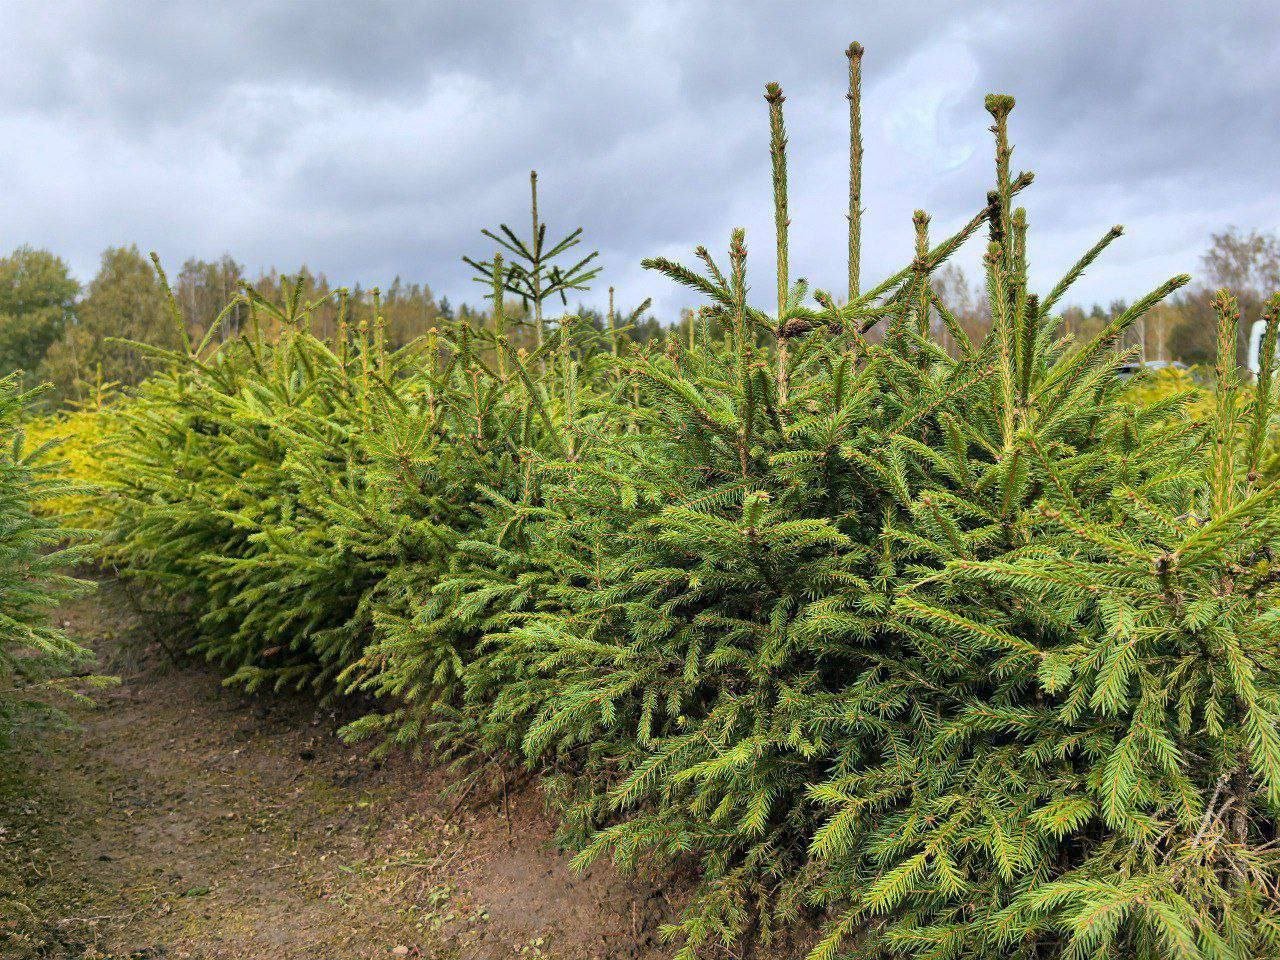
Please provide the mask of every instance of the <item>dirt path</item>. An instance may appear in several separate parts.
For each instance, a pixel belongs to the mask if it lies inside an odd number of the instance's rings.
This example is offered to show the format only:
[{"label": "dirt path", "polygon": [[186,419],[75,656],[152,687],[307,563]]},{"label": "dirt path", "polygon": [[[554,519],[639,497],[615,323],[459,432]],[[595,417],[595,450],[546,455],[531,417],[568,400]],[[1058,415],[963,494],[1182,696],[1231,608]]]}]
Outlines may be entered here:
[{"label": "dirt path", "polygon": [[158,648],[147,649],[118,589],[107,583],[97,596],[67,609],[63,615],[72,632],[98,649],[102,669],[122,676],[122,685],[97,696],[98,706],[72,710],[80,730],[46,737],[0,757],[0,956],[7,958],[194,958],[198,960],[353,960],[372,957],[499,958],[657,957],[656,926],[670,911],[663,894],[602,869],[578,878],[554,849],[538,796],[530,789],[510,797],[509,819],[500,798],[457,806],[437,772],[404,759],[381,765],[336,740],[336,722],[305,702],[246,698],[221,686],[216,672],[195,665],[171,666]]}]

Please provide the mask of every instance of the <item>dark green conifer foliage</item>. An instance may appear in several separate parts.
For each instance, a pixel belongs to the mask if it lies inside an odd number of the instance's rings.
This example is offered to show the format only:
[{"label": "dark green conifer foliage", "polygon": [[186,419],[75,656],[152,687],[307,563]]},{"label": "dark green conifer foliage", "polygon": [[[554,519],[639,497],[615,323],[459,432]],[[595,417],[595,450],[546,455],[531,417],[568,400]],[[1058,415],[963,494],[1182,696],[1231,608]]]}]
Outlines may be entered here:
[{"label": "dark green conifer foliage", "polygon": [[[747,303],[745,238],[732,237],[727,274],[702,250],[705,274],[660,259],[649,264],[709,297],[730,332],[724,345],[635,356],[627,369],[644,391],[645,428],[602,449],[612,478],[572,514],[574,522],[629,530],[613,557],[595,561],[589,585],[489,636],[490,654],[468,672],[489,729],[515,730],[529,760],[548,770],[582,864],[606,853],[625,864],[695,858],[705,882],[680,927],[690,956],[820,907],[831,919],[815,955],[918,956],[1252,956],[1271,947],[1276,723],[1267,544],[1274,531],[1273,488],[1238,491],[1258,467],[1233,453],[1270,420],[1268,380],[1246,416],[1224,356],[1219,414],[1208,433],[1167,406],[1136,410],[1122,399],[1113,372],[1120,333],[1187,278],[1178,276],[1148,295],[1087,344],[1055,340],[1057,321],[1026,288],[1026,215],[1012,200],[1031,178],[1010,173],[1009,97],[988,98],[996,140],[996,184],[986,208],[957,234],[931,248],[926,215],[919,213],[913,264],[842,308],[822,294],[815,310],[784,285],[786,213],[779,90],[771,89],[781,312],[771,318]],[[928,338],[934,311],[927,275],[986,222],[988,291],[996,324],[977,345],[954,327],[962,356],[953,360]],[[1049,294],[1055,301],[1102,250],[1099,244]],[[1247,570],[1249,599],[1223,600]],[[877,322],[887,328],[881,345],[860,336]],[[1225,298],[1223,344],[1235,342]],[[497,685],[484,672],[501,661],[506,675]],[[582,576],[577,550],[562,575]]]},{"label": "dark green conifer foliage", "polygon": [[90,661],[90,653],[49,622],[53,607],[83,587],[67,570],[85,553],[82,547],[65,547],[67,532],[55,519],[39,515],[34,509],[41,500],[70,493],[70,486],[58,479],[50,445],[30,450],[24,449],[22,426],[24,410],[35,398],[35,393],[21,391],[21,373],[0,379],[0,748],[7,746],[16,725],[25,720],[56,717],[47,704],[33,696],[70,668]]}]

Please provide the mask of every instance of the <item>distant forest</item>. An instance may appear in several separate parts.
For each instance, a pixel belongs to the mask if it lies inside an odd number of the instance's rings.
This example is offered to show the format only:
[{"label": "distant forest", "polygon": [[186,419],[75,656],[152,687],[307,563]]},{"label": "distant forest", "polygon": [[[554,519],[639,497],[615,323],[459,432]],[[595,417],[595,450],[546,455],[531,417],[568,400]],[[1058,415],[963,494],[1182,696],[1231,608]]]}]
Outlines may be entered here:
[{"label": "distant forest", "polygon": [[[44,402],[54,407],[90,400],[102,386],[134,386],[149,375],[157,362],[122,340],[175,348],[181,340],[163,284],[151,262],[135,245],[108,248],[102,255],[99,271],[84,287],[72,275],[66,261],[52,252],[23,245],[0,260],[0,376],[22,370],[28,387],[49,383]],[[274,269],[253,278],[229,255],[213,262],[189,258],[169,280],[189,336],[197,342],[217,323],[216,340],[239,336],[250,320],[244,303],[228,308],[245,282],[270,301],[281,300],[285,284],[303,280],[303,300],[318,302],[336,291],[326,276],[305,268],[285,275]],[[347,319],[351,326],[370,321],[376,312],[382,317],[388,343],[402,347],[447,319],[462,319],[480,325],[488,322],[490,311],[436,297],[428,285],[396,279],[384,289],[351,287]],[[337,334],[340,309],[335,296],[313,313],[314,332],[329,339]],[[651,315],[642,315],[631,325],[630,338],[643,342],[661,333],[661,323]],[[603,329],[608,320],[600,310],[570,303],[565,309]],[[517,298],[505,306],[516,337],[531,336],[519,326],[527,311]]]},{"label": "distant forest", "polygon": [[[22,370],[29,386],[48,382],[47,404],[58,406],[88,400],[104,385],[134,386],[150,373],[156,362],[121,340],[174,348],[182,337],[172,319],[164,288],[151,262],[135,245],[112,247],[103,252],[98,273],[82,287],[62,258],[49,251],[22,245],[0,261],[0,376]],[[1200,264],[1200,283],[1153,310],[1144,322],[1129,332],[1123,348],[1140,347],[1146,360],[1179,360],[1192,366],[1209,362],[1214,352],[1215,322],[1209,303],[1211,291],[1226,285],[1240,298],[1242,313],[1240,357],[1251,321],[1257,318],[1266,292],[1280,287],[1280,238],[1274,232],[1244,231],[1231,227],[1213,236]],[[274,269],[253,278],[229,255],[213,262],[190,258],[170,280],[190,337],[199,338],[218,323],[217,340],[239,335],[248,321],[245,305],[224,309],[245,282],[269,299],[280,299],[285,278],[304,278],[303,297],[312,302],[334,292],[326,275],[303,269],[286,275]],[[428,284],[396,280],[381,290],[356,286],[349,293],[350,323],[368,322],[375,310],[382,316],[389,343],[405,345],[445,319],[466,319],[477,325],[488,323],[489,311],[435,296]],[[991,314],[977,287],[958,265],[946,265],[933,277],[938,294],[972,335],[985,332]],[[1069,306],[1062,311],[1063,333],[1088,337],[1129,305],[1117,300],[1105,306]],[[643,310],[630,330],[631,339],[642,343],[688,323],[688,315],[661,320]],[[338,330],[337,298],[315,313],[316,334],[333,337]],[[566,309],[603,329],[608,319],[602,310],[571,304]],[[525,317],[524,305],[516,299],[505,307],[509,318],[518,322]],[[617,316],[627,317],[627,305],[617,305]]]}]

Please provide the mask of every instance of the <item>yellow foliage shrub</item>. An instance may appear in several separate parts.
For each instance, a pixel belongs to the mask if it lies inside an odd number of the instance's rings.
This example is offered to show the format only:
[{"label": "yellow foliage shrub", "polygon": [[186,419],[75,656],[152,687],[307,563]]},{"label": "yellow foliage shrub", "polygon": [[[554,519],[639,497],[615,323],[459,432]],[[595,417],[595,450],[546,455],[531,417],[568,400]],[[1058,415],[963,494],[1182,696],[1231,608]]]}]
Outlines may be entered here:
[{"label": "yellow foliage shrub", "polygon": [[66,527],[103,531],[108,526],[110,513],[106,500],[99,495],[104,477],[102,445],[109,433],[109,424],[114,415],[113,408],[99,401],[95,405],[33,418],[24,425],[24,447],[28,451],[49,447],[42,459],[58,463],[60,475],[72,486],[37,504],[37,509],[47,515],[56,515]]},{"label": "yellow foliage shrub", "polygon": [[1161,369],[1142,373],[1132,378],[1131,383],[1126,392],[1127,398],[1143,404],[1156,403],[1180,394],[1190,394],[1186,408],[1189,415],[1197,418],[1208,415],[1212,406],[1213,393],[1210,373],[1196,368],[1166,367]]}]

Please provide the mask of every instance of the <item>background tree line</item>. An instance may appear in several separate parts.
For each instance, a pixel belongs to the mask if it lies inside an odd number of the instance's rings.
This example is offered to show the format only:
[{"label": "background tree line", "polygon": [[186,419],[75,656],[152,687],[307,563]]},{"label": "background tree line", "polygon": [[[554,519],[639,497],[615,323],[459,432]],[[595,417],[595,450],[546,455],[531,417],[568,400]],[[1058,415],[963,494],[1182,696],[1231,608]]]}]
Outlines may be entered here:
[{"label": "background tree line", "polygon": [[[0,377],[21,370],[28,386],[49,382],[48,403],[59,406],[89,398],[99,384],[135,385],[149,375],[155,362],[118,340],[140,341],[175,348],[180,336],[169,317],[164,290],[148,258],[134,244],[104,250],[97,274],[82,288],[65,261],[52,252],[23,245],[0,260]],[[1215,348],[1215,321],[1210,304],[1211,291],[1226,286],[1237,292],[1242,310],[1238,357],[1244,357],[1250,323],[1258,317],[1267,291],[1280,287],[1280,235],[1230,227],[1213,235],[1201,262],[1201,283],[1161,305],[1128,335],[1123,348],[1142,346],[1146,360],[1179,360],[1190,365],[1211,363]],[[214,260],[188,259],[171,281],[192,338],[201,338],[216,321],[221,327],[215,338],[223,340],[239,335],[249,320],[245,306],[223,311],[244,282],[272,301],[281,299],[285,276],[274,268],[251,278],[231,256]],[[490,311],[436,297],[428,284],[406,282],[397,277],[386,289],[352,287],[348,303],[350,324],[370,319],[375,309],[383,318],[387,339],[395,346],[406,344],[441,322],[456,318],[481,326],[489,321]],[[937,291],[972,337],[980,337],[990,324],[990,313],[980,289],[958,265],[948,264],[934,276]],[[1087,339],[1130,306],[1118,299],[1106,306],[1067,306],[1062,313],[1063,332]],[[529,307],[516,298],[505,307],[512,337],[533,343]],[[303,267],[289,278],[303,277],[305,299],[319,301],[335,291],[327,277]],[[315,332],[325,338],[336,335],[340,321],[337,297],[314,311]],[[641,343],[664,334],[664,326],[650,313],[643,311],[629,335]],[[573,312],[601,330],[609,324],[606,312],[579,304]],[[688,327],[688,315],[671,324],[673,334]],[[945,340],[946,328],[939,323],[938,335]]]},{"label": "background tree line", "polygon": [[[0,259],[0,377],[20,370],[28,386],[49,382],[48,404],[61,407],[91,397],[100,384],[137,385],[153,371],[154,361],[119,340],[137,341],[173,348],[181,338],[171,319],[164,288],[148,257],[135,245],[112,247],[103,252],[97,274],[84,287],[74,278],[66,261],[52,252],[24,245]],[[170,280],[192,339],[201,339],[215,322],[221,327],[214,338],[224,341],[240,334],[250,319],[244,304],[223,311],[245,282],[273,303],[282,299],[286,276],[273,268],[253,278],[229,255],[213,261],[190,258]],[[382,316],[387,339],[394,347],[407,344],[441,322],[456,318],[481,325],[489,321],[490,311],[461,304],[455,308],[446,296],[437,299],[428,284],[406,282],[397,277],[388,287],[378,290],[355,285],[348,299],[349,324],[371,320],[375,310]],[[287,279],[303,278],[303,297],[308,301],[322,300],[335,290],[326,276],[303,267]],[[335,336],[340,322],[338,298],[333,297],[313,312],[315,333],[326,339]],[[516,299],[505,308],[514,338],[533,342],[525,324],[528,308]],[[661,327],[650,314],[636,324],[631,337],[641,341],[656,335]],[[599,311],[579,305],[575,313],[602,330],[608,319]]]}]

